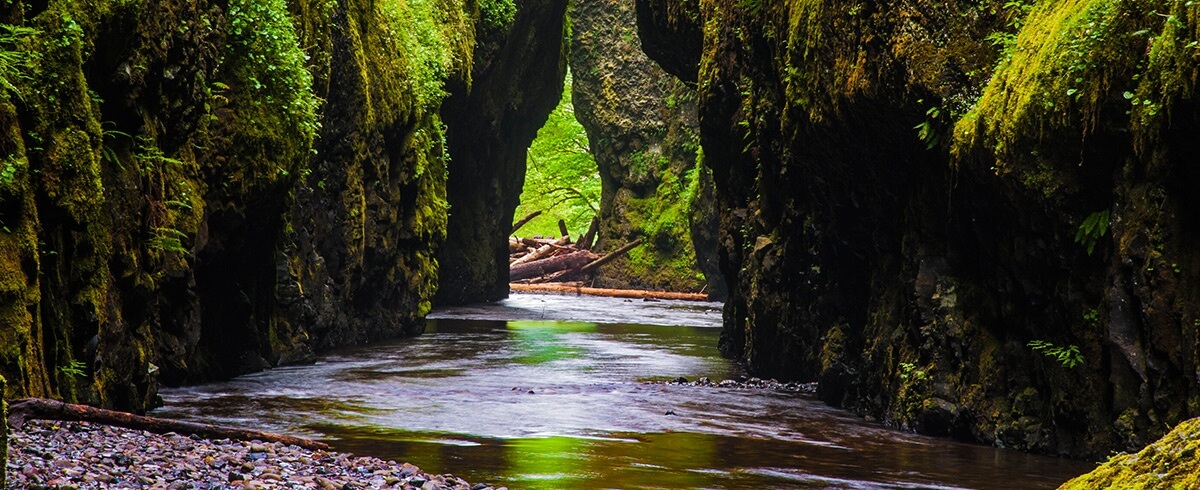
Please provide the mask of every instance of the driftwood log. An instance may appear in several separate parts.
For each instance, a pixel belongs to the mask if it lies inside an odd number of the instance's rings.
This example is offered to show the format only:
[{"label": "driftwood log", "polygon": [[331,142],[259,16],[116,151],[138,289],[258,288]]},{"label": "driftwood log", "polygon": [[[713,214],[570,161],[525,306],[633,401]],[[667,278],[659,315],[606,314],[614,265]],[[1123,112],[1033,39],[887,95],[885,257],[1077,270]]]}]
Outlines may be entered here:
[{"label": "driftwood log", "polygon": [[509,281],[516,281],[546,275],[554,272],[572,269],[578,269],[595,259],[595,255],[585,251],[579,251],[561,255],[513,265],[510,269]]},{"label": "driftwood log", "polygon": [[329,445],[310,439],[255,430],[220,426],[212,424],[200,423],[150,417],[39,398],[27,398],[10,403],[7,421],[11,428],[19,428],[29,419],[91,422],[162,434],[173,432],[178,434],[198,436],[213,439],[255,440],[293,445],[312,450],[329,450]]},{"label": "driftwood log", "polygon": [[576,285],[557,283],[543,283],[541,284],[510,284],[510,290],[516,292],[550,292],[623,298],[708,301],[708,295],[703,293],[690,293],[635,290],[611,289],[584,287]]}]

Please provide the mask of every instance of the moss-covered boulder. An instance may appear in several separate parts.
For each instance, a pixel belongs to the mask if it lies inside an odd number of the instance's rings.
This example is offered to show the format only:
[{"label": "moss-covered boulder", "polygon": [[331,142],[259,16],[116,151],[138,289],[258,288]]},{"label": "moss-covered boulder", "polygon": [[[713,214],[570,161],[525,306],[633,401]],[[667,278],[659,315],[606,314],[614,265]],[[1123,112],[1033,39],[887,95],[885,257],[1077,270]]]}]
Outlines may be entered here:
[{"label": "moss-covered boulder", "polygon": [[[602,183],[600,210],[599,251],[609,251],[641,237],[645,243],[599,272],[598,283],[606,286],[698,291],[707,288],[720,296],[724,285],[716,265],[716,242],[703,239],[715,225],[715,213],[702,213],[709,209],[697,204],[708,189],[700,189],[712,180],[703,178],[698,159],[699,145],[694,89],[668,75],[642,51],[637,31],[635,10],[633,3],[582,0],[572,3],[572,42],[571,61],[575,114],[588,133],[589,148],[596,161]],[[693,227],[700,241],[693,241]]]},{"label": "moss-covered boulder", "polygon": [[9,38],[0,49],[13,50],[0,72],[6,81],[0,103],[0,368],[14,396],[46,396],[141,411],[155,404],[157,386],[223,377],[308,358],[316,349],[420,331],[436,287],[435,252],[446,234],[445,148],[439,111],[447,79],[470,80],[475,2],[432,0],[403,2],[243,0],[202,2],[53,0],[48,2],[8,2],[0,10]]},{"label": "moss-covered boulder", "polygon": [[902,427],[1030,450],[1093,457],[1114,449],[1136,449],[1200,410],[1195,339],[1200,337],[1200,258],[1194,246],[1198,143],[1200,104],[1196,103],[1200,33],[1196,4],[1185,1],[929,2],[638,0],[645,49],[678,77],[697,80],[703,155],[716,183],[721,265],[731,287],[721,347],[760,375],[817,380],[822,398]]},{"label": "moss-covered boulder", "polygon": [[1120,454],[1112,457],[1093,471],[1064,483],[1059,490],[1088,490],[1101,488],[1139,490],[1162,489],[1176,489],[1181,490],[1195,488],[1200,479],[1200,458],[1196,458],[1200,443],[1200,419],[1192,419],[1181,423],[1165,436],[1135,454]]}]

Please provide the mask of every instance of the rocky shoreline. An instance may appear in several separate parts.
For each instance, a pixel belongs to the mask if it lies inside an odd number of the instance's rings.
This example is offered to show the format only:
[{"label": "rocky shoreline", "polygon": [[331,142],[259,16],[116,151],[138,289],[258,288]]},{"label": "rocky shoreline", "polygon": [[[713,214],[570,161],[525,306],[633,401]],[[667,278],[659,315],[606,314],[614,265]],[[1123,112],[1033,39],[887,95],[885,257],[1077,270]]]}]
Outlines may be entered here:
[{"label": "rocky shoreline", "polygon": [[737,389],[759,389],[788,392],[797,392],[815,394],[817,390],[817,383],[781,382],[775,379],[762,379],[755,377],[741,376],[737,379],[727,379],[719,381],[713,381],[707,377],[701,377],[693,381],[681,376],[673,380],[661,382],[661,384],[728,388]]},{"label": "rocky shoreline", "polygon": [[499,490],[485,484],[473,484],[449,474],[431,475],[410,464],[329,451],[314,451],[281,444],[252,441],[211,440],[174,434],[159,435],[148,432],[82,422],[31,421],[9,435],[8,474],[7,489],[310,489],[333,490],[374,489],[469,490]]}]

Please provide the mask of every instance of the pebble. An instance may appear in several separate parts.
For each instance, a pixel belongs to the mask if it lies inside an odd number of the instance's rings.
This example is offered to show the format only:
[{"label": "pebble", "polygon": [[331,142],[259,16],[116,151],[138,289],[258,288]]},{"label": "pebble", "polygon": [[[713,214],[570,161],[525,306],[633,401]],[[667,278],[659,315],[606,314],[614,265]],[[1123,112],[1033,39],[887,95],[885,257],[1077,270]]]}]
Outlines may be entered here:
[{"label": "pebble", "polygon": [[32,420],[10,434],[9,443],[7,489],[51,488],[88,490],[97,489],[209,489],[218,490],[263,489],[303,489],[362,490],[386,489],[501,490],[485,484],[473,484],[449,474],[437,475],[427,474],[414,465],[327,451],[315,451],[274,443],[210,440],[172,434],[163,435],[83,422],[61,422]]}]

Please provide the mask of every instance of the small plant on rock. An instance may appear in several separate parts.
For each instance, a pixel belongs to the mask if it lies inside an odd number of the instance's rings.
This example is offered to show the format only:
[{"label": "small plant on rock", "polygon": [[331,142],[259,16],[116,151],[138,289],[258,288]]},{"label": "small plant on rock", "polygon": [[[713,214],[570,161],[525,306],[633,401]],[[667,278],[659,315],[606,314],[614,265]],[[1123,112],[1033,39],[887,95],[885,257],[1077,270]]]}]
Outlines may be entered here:
[{"label": "small plant on rock", "polygon": [[68,376],[81,377],[85,377],[86,375],[83,369],[86,365],[77,359],[70,359],[66,365],[58,366],[57,369],[61,374]]},{"label": "small plant on rock", "polygon": [[1083,363],[1083,357],[1077,345],[1070,345],[1063,347],[1041,340],[1034,340],[1026,344],[1036,352],[1040,352],[1046,356],[1054,359],[1067,368],[1072,368]]}]

